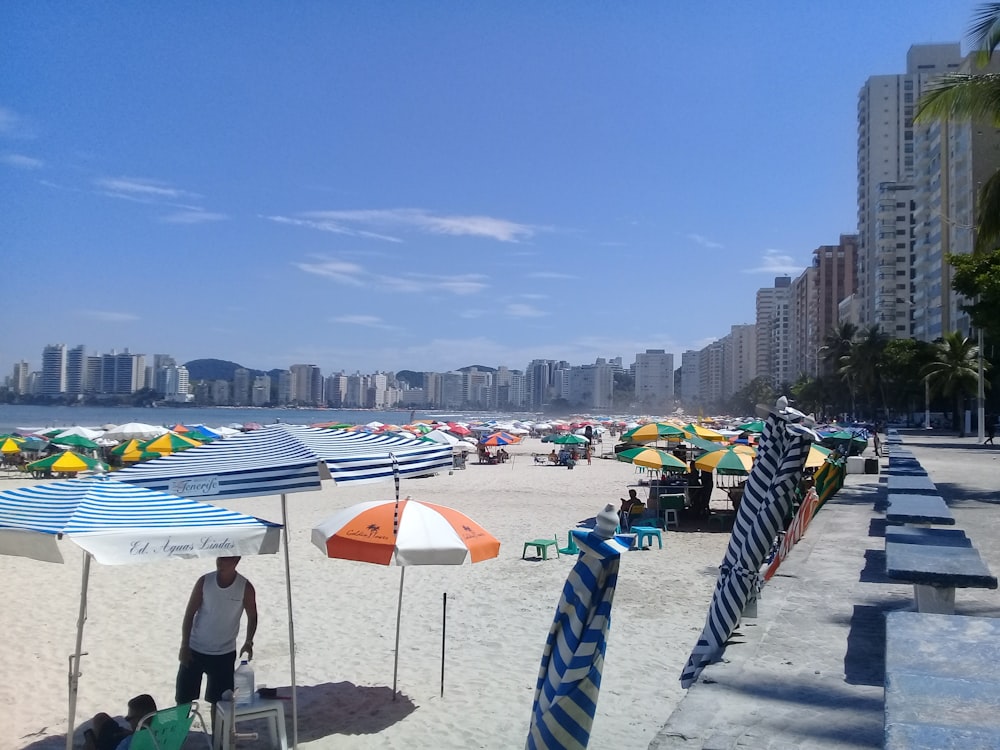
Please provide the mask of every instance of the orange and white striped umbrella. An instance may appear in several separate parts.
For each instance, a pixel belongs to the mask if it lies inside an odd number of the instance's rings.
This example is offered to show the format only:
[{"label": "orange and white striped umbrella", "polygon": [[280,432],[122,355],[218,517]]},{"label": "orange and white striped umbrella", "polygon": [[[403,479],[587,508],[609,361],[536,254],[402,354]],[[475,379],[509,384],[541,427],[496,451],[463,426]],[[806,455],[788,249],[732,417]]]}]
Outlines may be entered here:
[{"label": "orange and white striped umbrella", "polygon": [[[408,565],[462,565],[468,557],[473,563],[497,557],[501,542],[459,511],[443,506],[407,499],[359,503],[342,510],[313,528],[311,541],[330,557],[388,565],[401,566],[394,655],[393,694],[395,698],[397,684],[401,612],[405,570]],[[444,675],[444,622],[442,628],[442,696]]]},{"label": "orange and white striped umbrella", "polygon": [[398,502],[398,516],[394,519],[397,509],[396,500],[375,501],[356,504],[340,511],[316,526],[312,532],[312,542],[331,558],[348,559],[384,565],[461,565],[469,558],[472,563],[498,557],[500,544],[497,539],[461,512],[444,506],[421,502],[406,498]]}]

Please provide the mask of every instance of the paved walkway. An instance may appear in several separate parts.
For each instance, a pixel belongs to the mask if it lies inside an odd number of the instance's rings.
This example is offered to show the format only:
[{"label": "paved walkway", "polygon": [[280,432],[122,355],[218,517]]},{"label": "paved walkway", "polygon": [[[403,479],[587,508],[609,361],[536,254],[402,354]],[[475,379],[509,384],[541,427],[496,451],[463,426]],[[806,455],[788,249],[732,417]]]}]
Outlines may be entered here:
[{"label": "paved walkway", "polygon": [[[912,606],[912,585],[892,582],[884,576],[884,515],[873,508],[885,490],[876,475],[848,475],[846,485],[818,514],[805,535],[764,590],[756,619],[744,619],[719,663],[708,666],[650,745],[650,750],[749,748],[775,750],[866,748],[883,747],[884,612]],[[965,530],[994,574],[1000,572],[1000,457],[1000,450],[977,445],[974,439],[936,436],[916,431],[904,434],[904,444],[921,461],[956,516],[957,527]],[[956,614],[1000,617],[1000,595],[996,590],[958,589],[956,596]]]}]

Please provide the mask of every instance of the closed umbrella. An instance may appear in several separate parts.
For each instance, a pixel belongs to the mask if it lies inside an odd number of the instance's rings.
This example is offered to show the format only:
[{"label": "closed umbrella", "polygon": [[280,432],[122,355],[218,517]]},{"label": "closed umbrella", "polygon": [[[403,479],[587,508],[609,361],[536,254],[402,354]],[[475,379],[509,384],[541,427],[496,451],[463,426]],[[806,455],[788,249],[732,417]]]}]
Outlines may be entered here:
[{"label": "closed umbrella", "polygon": [[340,511],[313,528],[311,541],[329,557],[401,567],[394,661],[393,694],[396,694],[399,648],[399,631],[405,570],[408,565],[462,565],[467,559],[473,563],[494,558],[499,554],[500,542],[479,525],[460,512],[448,507],[398,498],[393,500],[358,503]]},{"label": "closed umbrella", "polygon": [[72,750],[83,633],[87,612],[87,594],[91,559],[110,565],[156,562],[168,559],[273,553],[277,551],[280,526],[200,502],[118,482],[101,476],[35,485],[0,492],[0,554],[20,556],[48,562],[63,562],[59,539],[71,541],[84,550],[84,559],[75,648],[69,671],[69,709],[66,747]]},{"label": "closed umbrella", "polygon": [[573,534],[581,552],[567,579],[543,650],[525,750],[581,750],[587,747],[596,711],[621,553],[627,549],[613,538],[619,517],[610,503],[598,516],[595,531]]},{"label": "closed umbrella", "polygon": [[720,572],[704,629],[679,677],[683,688],[690,687],[705,667],[722,649],[738,623],[744,609],[758,588],[758,572],[777,535],[784,517],[790,508],[792,493],[800,478],[809,445],[818,435],[806,426],[811,420],[801,413],[787,407],[787,399],[778,400],[778,410],[771,410],[767,418],[756,463],[749,475]]}]

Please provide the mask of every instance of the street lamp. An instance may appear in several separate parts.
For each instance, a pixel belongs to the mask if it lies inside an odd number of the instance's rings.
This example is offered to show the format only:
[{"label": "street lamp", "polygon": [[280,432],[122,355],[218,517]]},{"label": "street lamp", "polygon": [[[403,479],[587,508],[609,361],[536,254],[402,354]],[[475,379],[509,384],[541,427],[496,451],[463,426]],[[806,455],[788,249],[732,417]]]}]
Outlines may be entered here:
[{"label": "street lamp", "polygon": [[984,377],[983,340],[983,332],[980,327],[978,330],[978,377],[977,408],[977,420],[978,424],[977,437],[977,444],[985,444],[985,410]]}]

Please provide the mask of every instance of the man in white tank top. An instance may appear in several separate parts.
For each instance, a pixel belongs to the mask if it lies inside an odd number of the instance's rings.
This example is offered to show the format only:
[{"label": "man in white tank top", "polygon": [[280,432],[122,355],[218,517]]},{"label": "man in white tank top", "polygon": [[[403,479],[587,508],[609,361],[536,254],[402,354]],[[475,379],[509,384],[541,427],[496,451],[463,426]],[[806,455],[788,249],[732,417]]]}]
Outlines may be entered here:
[{"label": "man in white tank top", "polygon": [[253,659],[253,640],[257,626],[257,612],[254,586],[235,570],[241,557],[221,557],[216,559],[216,571],[200,577],[193,588],[183,620],[175,700],[178,705],[199,699],[201,691],[202,675],[207,675],[205,699],[214,705],[226,691],[233,689],[237,642],[242,614],[247,613],[246,637],[238,655],[247,654],[247,659]]}]

